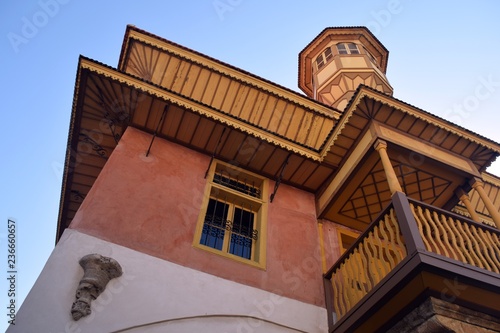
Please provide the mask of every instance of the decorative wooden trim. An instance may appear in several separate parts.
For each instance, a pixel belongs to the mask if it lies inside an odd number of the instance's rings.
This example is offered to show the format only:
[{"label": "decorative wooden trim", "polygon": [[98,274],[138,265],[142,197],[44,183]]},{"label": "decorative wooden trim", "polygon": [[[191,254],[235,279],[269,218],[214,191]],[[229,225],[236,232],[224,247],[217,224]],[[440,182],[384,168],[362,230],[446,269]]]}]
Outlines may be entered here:
[{"label": "decorative wooden trim", "polygon": [[484,173],[481,173],[481,177],[483,180],[484,181],[489,183],[494,186],[499,187],[500,187],[500,178],[499,178],[496,176],[486,172],[482,172]]},{"label": "decorative wooden trim", "polygon": [[284,88],[253,76],[226,65],[220,62],[183,47],[151,35],[145,34],[136,30],[130,30],[128,36],[128,45],[130,45],[130,38],[138,41],[194,63],[231,78],[249,85],[273,95],[280,97],[305,108],[312,112],[317,112],[323,115],[336,119],[340,118],[341,113],[334,109],[318,103],[311,99],[301,96],[297,93],[289,91]]},{"label": "decorative wooden trim", "polygon": [[[354,98],[350,103],[339,121],[335,126],[330,138],[327,141],[324,148],[320,153],[321,159],[328,153],[339,137],[360,103],[365,98],[369,98],[421,120],[433,125],[446,131],[461,137],[469,141],[477,144],[500,154],[500,144],[498,144],[460,127],[445,120],[437,117],[417,108],[404,103],[392,97],[373,90],[365,86],[361,86],[355,94]],[[500,186],[500,179],[498,181]]]},{"label": "decorative wooden trim", "polygon": [[337,140],[340,135],[354,113],[354,109],[355,110],[365,95],[357,94],[348,109],[345,110],[344,113],[335,126],[331,135],[324,146],[324,147],[320,154],[323,159]]},{"label": "decorative wooden trim", "polygon": [[409,105],[394,98],[374,91],[368,88],[363,86],[357,96],[356,101],[348,110],[352,113],[362,98],[367,97],[388,106],[433,125],[444,130],[464,138],[479,145],[487,148],[497,153],[500,153],[500,145],[467,130],[459,127],[457,125],[433,115],[417,108]]},{"label": "decorative wooden trim", "polygon": [[82,58],[80,64],[81,69],[85,69],[108,78],[119,82],[128,86],[184,108],[188,110],[227,125],[284,149],[316,161],[321,161],[320,155],[311,150],[292,142],[269,133],[266,133],[251,125],[223,113],[217,112],[206,106],[182,96],[174,95],[163,89],[126,74],[84,58]]},{"label": "decorative wooden trim", "polygon": [[370,130],[368,130],[361,139],[353,151],[331,181],[325,188],[324,192],[319,195],[316,201],[317,216],[320,217],[326,210],[331,200],[340,189],[342,185],[349,177],[353,170],[352,166],[358,165],[359,161],[363,158],[371,147],[376,138],[375,134]]},{"label": "decorative wooden trim", "polygon": [[480,173],[471,161],[459,155],[429,143],[420,139],[416,139],[398,130],[374,121],[373,123],[373,127],[376,131],[379,138],[418,153],[422,155],[452,166],[465,172],[477,177]]}]

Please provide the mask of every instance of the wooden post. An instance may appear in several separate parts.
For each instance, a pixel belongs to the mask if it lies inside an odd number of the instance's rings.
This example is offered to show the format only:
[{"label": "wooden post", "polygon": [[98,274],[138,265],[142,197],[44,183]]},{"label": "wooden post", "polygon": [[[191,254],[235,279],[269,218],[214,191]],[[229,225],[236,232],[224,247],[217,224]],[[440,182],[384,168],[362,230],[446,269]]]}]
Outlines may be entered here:
[{"label": "wooden post", "polygon": [[323,278],[325,294],[325,298],[327,314],[328,328],[328,332],[332,332],[335,322],[333,314],[333,300],[334,294],[330,275],[329,279],[325,277]]},{"label": "wooden post", "polygon": [[398,191],[403,193],[403,191],[399,182],[396,174],[393,168],[387,153],[387,143],[384,141],[379,139],[375,142],[374,147],[379,153],[381,160],[389,186],[391,193],[391,195]]},{"label": "wooden post", "polygon": [[408,256],[416,252],[422,252],[427,251],[421,235],[420,234],[417,223],[414,216],[407,198],[405,194],[401,192],[396,192],[392,197],[392,201],[397,218],[405,243],[407,251]]},{"label": "wooden post", "polygon": [[470,183],[473,188],[477,191],[482,200],[491,216],[497,228],[500,229],[500,214],[497,209],[493,204],[491,200],[488,196],[484,189],[484,184],[482,180],[478,178],[473,178]]},{"label": "wooden post", "polygon": [[473,208],[468,195],[463,189],[459,188],[455,193],[459,199],[465,206],[471,217],[474,221],[479,223],[481,222],[474,208]]}]

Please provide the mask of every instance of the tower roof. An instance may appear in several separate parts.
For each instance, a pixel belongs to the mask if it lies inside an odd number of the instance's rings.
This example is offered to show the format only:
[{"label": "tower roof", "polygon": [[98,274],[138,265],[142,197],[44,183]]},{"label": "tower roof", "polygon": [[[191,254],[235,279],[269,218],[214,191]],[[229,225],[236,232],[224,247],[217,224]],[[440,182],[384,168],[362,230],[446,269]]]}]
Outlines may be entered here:
[{"label": "tower roof", "polygon": [[331,41],[359,40],[363,45],[373,56],[376,60],[381,70],[385,74],[387,68],[387,64],[389,52],[381,42],[370,32],[368,28],[361,26],[354,26],[352,27],[330,27],[326,28],[315,37],[299,54],[299,67],[298,82],[299,88],[307,94],[311,95],[313,90],[312,85],[312,62],[318,54],[320,54]]}]

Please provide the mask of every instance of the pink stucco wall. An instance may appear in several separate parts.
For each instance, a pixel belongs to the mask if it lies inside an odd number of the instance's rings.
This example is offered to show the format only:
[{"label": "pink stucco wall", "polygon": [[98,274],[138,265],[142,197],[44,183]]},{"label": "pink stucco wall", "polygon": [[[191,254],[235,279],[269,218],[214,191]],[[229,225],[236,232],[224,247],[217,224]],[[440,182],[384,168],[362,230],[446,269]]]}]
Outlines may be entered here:
[{"label": "pink stucco wall", "polygon": [[[70,227],[85,233],[144,253],[241,283],[252,286],[315,305],[324,306],[324,300],[318,232],[315,214],[314,195],[282,184],[273,202],[268,209],[267,252],[267,269],[263,270],[194,248],[192,244],[197,220],[201,207],[202,198],[206,182],[204,175],[209,163],[209,157],[174,143],[157,138],[148,157],[144,156],[151,139],[151,135],[129,127],[82,204]],[[270,182],[270,191],[275,184]]]},{"label": "pink stucco wall", "polygon": [[350,233],[354,233],[359,235],[360,232],[337,223],[324,219],[320,220],[323,225],[323,238],[325,253],[325,261],[327,270],[333,266],[341,256],[343,254],[338,233],[340,231],[346,231]]}]

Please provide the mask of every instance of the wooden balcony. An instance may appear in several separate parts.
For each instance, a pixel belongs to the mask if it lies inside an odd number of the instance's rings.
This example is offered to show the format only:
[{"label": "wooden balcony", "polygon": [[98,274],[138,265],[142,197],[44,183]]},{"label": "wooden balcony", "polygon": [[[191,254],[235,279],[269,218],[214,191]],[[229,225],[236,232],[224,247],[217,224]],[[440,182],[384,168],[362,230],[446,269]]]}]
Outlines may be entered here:
[{"label": "wooden balcony", "polygon": [[402,192],[396,192],[388,206],[357,240],[330,269],[325,275],[325,287],[327,308],[329,315],[329,332],[386,332],[413,309],[430,297],[461,306],[493,318],[500,318],[500,231],[494,228],[408,198]]}]

